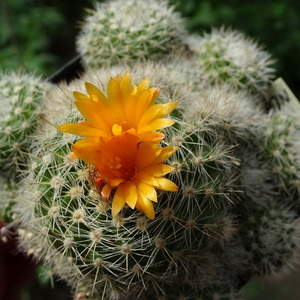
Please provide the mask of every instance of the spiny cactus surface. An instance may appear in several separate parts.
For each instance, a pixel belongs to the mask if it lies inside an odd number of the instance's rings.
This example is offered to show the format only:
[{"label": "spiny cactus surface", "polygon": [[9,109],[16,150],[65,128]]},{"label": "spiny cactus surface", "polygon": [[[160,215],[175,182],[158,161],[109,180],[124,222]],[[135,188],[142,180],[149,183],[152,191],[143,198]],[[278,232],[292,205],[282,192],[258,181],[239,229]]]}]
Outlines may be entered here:
[{"label": "spiny cactus surface", "polygon": [[175,48],[181,45],[182,36],[185,31],[182,24],[183,22],[179,14],[168,5],[168,1],[162,0],[149,1],[125,0],[116,0],[103,3],[96,3],[95,10],[91,11],[84,21],[81,32],[78,37],[77,42],[78,51],[82,56],[85,66],[93,68],[98,68],[102,66],[113,65],[124,63],[132,64],[137,61],[156,60],[168,54]]},{"label": "spiny cactus surface", "polygon": [[49,89],[49,84],[44,82],[42,79],[34,75],[23,72],[11,72],[1,74],[0,79],[0,101],[1,105],[0,118],[0,164],[1,172],[10,172],[14,170],[16,165],[22,166],[25,162],[29,148],[31,145],[30,137],[35,130],[38,122],[41,111],[41,106],[42,99],[47,93]]}]

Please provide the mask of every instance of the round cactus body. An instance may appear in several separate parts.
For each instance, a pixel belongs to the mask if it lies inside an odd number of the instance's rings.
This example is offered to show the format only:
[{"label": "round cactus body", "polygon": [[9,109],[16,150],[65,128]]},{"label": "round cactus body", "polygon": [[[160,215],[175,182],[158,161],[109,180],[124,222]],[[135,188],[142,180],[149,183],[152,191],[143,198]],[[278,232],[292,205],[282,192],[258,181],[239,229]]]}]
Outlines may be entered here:
[{"label": "round cactus body", "polygon": [[[89,297],[101,297],[109,299],[130,299],[135,298],[152,299],[180,299],[178,295],[191,295],[208,299],[216,292],[231,297],[235,290],[227,283],[235,280],[235,275],[219,286],[210,284],[219,278],[219,269],[227,269],[219,255],[227,255],[227,246],[234,244],[238,249],[241,244],[236,238],[237,230],[235,216],[230,212],[232,206],[239,202],[239,167],[238,158],[226,132],[214,129],[215,121],[203,113],[202,117],[191,117],[185,121],[173,117],[176,122],[173,126],[163,130],[165,138],[160,147],[174,146],[179,148],[175,154],[165,162],[174,168],[168,177],[180,188],[177,192],[157,190],[157,203],[154,204],[155,218],[151,220],[141,212],[126,206],[116,216],[112,217],[111,198],[104,202],[95,168],[72,156],[70,147],[79,137],[61,132],[49,124],[75,123],[84,119],[73,108],[71,92],[83,81],[79,80],[68,86],[62,86],[51,94],[56,103],[48,99],[47,104],[56,110],[55,114],[50,107],[44,113],[48,123],[44,122],[35,138],[36,144],[33,150],[28,175],[24,180],[25,194],[21,195],[15,209],[18,213],[23,224],[21,231],[23,247],[51,264],[54,272],[74,286],[77,293],[89,294]],[[178,93],[174,95],[167,83],[166,88],[162,89],[160,103],[181,100],[182,95]],[[171,113],[175,116],[181,116],[185,113],[182,101],[177,108]],[[101,72],[91,73],[90,78],[96,83]],[[59,103],[58,94],[63,90],[65,99]],[[108,82],[108,78],[102,75],[101,83]],[[140,78],[143,74],[132,76]]]},{"label": "round cactus body", "polygon": [[211,33],[206,33],[202,36],[187,36],[186,41],[191,51],[194,52],[195,60],[195,64],[198,65],[198,77],[206,80],[211,84],[215,84],[226,83],[238,89],[247,89],[264,93],[268,87],[268,85],[273,77],[274,70],[272,67],[273,62],[269,53],[261,49],[256,42],[246,36],[242,33],[235,30],[224,29],[223,27],[219,29],[213,29]]},{"label": "round cactus body", "polygon": [[116,0],[103,3],[97,3],[94,11],[90,11],[83,24],[81,33],[79,35],[77,41],[78,50],[82,57],[85,65],[92,68],[123,63],[131,64],[137,61],[156,60],[171,52],[175,48],[181,44],[182,35],[184,31],[181,18],[178,13],[174,12],[172,7],[169,7],[168,2],[164,0],[147,1],[127,0]]},{"label": "round cactus body", "polygon": [[22,73],[12,73],[5,73],[0,75],[0,84],[1,88],[0,97],[1,104],[0,121],[0,168],[3,175],[14,171],[16,165],[21,166],[25,163],[31,143],[31,137],[37,126],[40,116],[42,98],[46,95],[49,88],[49,84],[44,82],[39,78],[33,75]]}]

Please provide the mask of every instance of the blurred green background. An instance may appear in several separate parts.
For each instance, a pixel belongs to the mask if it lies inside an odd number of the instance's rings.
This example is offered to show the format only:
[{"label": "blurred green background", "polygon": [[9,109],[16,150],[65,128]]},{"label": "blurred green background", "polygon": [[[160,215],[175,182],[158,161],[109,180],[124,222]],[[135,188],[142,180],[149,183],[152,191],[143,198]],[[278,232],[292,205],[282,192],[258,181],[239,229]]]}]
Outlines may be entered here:
[{"label": "blurred green background", "polygon": [[[75,47],[75,38],[80,28],[80,24],[86,13],[85,8],[93,8],[94,0],[74,0],[70,1],[54,0],[0,0],[0,23],[1,27],[0,40],[0,70],[12,69],[16,70],[21,67],[28,71],[41,74],[45,79],[77,55]],[[188,31],[201,34],[206,31],[210,31],[213,26],[217,28],[223,25],[242,31],[264,46],[276,61],[275,66],[277,76],[283,77],[294,93],[300,100],[300,1],[294,0],[273,0],[255,1],[245,0],[241,1],[235,0],[226,1],[222,0],[173,0],[169,2],[176,5],[176,10],[181,12],[186,21]],[[274,281],[256,279],[250,282],[243,290],[243,299],[250,300],[300,300],[300,288],[299,271],[295,271],[288,277]],[[65,287],[58,284],[57,292],[50,292],[48,283],[44,287],[38,281],[23,293],[22,300],[45,299],[45,290],[48,285],[47,298],[52,299],[65,299],[68,292]]]}]

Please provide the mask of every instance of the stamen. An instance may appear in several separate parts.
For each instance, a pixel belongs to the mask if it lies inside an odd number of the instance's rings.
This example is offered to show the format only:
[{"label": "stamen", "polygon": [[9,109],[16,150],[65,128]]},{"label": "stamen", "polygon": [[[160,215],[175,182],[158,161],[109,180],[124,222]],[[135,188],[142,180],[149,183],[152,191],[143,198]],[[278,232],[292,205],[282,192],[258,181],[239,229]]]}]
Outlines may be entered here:
[{"label": "stamen", "polygon": [[121,135],[123,131],[122,126],[121,126],[118,124],[114,124],[112,127],[112,133],[116,136],[120,135],[120,133]]},{"label": "stamen", "polygon": [[110,160],[107,162],[108,167],[111,169],[120,169],[121,167],[122,166],[120,162],[121,162],[121,159],[119,157],[115,157],[115,158],[108,159]]}]

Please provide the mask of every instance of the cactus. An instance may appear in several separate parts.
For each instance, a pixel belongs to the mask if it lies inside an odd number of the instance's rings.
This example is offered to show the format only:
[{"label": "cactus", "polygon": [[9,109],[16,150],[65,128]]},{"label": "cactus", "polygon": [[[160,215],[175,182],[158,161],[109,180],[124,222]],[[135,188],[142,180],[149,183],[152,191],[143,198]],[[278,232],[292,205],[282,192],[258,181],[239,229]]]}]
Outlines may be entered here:
[{"label": "cactus", "polygon": [[300,171],[298,146],[299,140],[299,121],[297,116],[286,109],[270,114],[269,121],[263,125],[263,136],[261,142],[261,149],[264,149],[265,158],[268,162],[271,171],[276,179],[276,192],[281,194],[283,202],[294,206],[297,211],[299,211],[299,200],[298,202],[300,184],[299,179],[299,171]]},{"label": "cactus", "polygon": [[40,105],[43,97],[46,95],[49,88],[49,84],[44,82],[40,77],[23,72],[12,72],[8,73],[2,73],[0,76],[0,85],[1,89],[0,96],[1,105],[0,120],[0,142],[0,167],[2,175],[6,176],[14,172],[17,166],[22,168],[25,163],[31,142],[30,137],[36,128],[41,110]]},{"label": "cactus", "polygon": [[87,67],[96,68],[124,63],[132,64],[137,61],[144,61],[149,59],[155,61],[170,53],[173,49],[180,46],[184,31],[181,18],[178,13],[174,12],[173,7],[168,6],[168,1],[164,0],[157,0],[149,2],[145,1],[129,0],[115,0],[103,3],[96,3],[95,10],[90,11],[83,23],[81,32],[77,39],[77,48],[83,59],[84,65]]},{"label": "cactus", "polygon": [[[213,88],[204,95],[194,95],[185,103],[180,93],[174,96],[173,91],[168,88],[173,81],[170,75],[169,82],[161,92],[160,103],[168,103],[170,99],[182,101],[172,114],[178,123],[162,131],[166,136],[162,146],[176,146],[180,149],[167,161],[174,169],[168,177],[180,187],[179,191],[174,193],[165,191],[158,192],[158,202],[155,206],[156,216],[153,220],[147,218],[140,212],[129,207],[124,207],[120,213],[112,218],[111,201],[103,201],[95,183],[95,170],[81,160],[72,158],[70,147],[76,140],[76,136],[60,132],[52,125],[44,122],[35,138],[36,144],[32,153],[29,173],[23,183],[27,193],[19,198],[16,209],[24,225],[20,232],[24,249],[44,259],[53,266],[53,271],[72,285],[78,295],[87,294],[91,297],[107,299],[162,299],[181,299],[185,294],[194,299],[201,297],[208,299],[218,293],[229,300],[237,291],[235,280],[250,267],[244,262],[244,268],[237,269],[225,282],[218,272],[227,268],[220,256],[224,257],[232,255],[232,251],[241,252],[230,262],[233,266],[239,264],[247,255],[238,236],[237,217],[233,212],[232,207],[239,203],[240,196],[238,144],[241,139],[247,140],[249,133],[245,128],[261,117],[259,111],[247,98],[247,94],[232,94],[232,90],[227,87]],[[50,108],[44,112],[49,122],[55,125],[67,122],[72,123],[83,119],[73,109],[71,91],[81,84],[80,91],[84,90],[82,80],[76,80],[68,86],[63,84],[45,101],[56,109],[65,113],[59,115]],[[104,69],[99,71],[87,73],[83,79],[95,82],[109,82]],[[196,114],[191,112],[188,104],[197,108]],[[211,103],[208,110],[203,108],[202,103]],[[143,72],[134,75],[138,80],[142,79]],[[245,102],[248,106],[247,117],[245,121]],[[59,102],[61,96],[61,90],[66,100]],[[52,98],[58,102],[53,104]]]},{"label": "cactus", "polygon": [[[186,36],[188,48],[184,51],[182,20],[163,0],[154,2],[114,0],[96,5],[96,9],[87,17],[77,41],[86,69],[79,79],[53,86],[48,93],[46,84],[41,87],[42,119],[37,118],[37,113],[31,112],[35,130],[21,136],[27,143],[22,152],[28,153],[22,172],[23,178],[11,205],[1,202],[0,212],[18,226],[20,249],[49,265],[48,275],[57,275],[72,287],[76,299],[143,300],[223,300],[236,299],[241,288],[253,275],[280,274],[298,261],[299,237],[299,188],[298,121],[294,115],[284,110],[266,113],[261,99],[273,75],[270,55],[241,33],[222,28],[202,37]],[[13,188],[4,177],[3,193]],[[19,98],[23,95],[22,89],[14,88]],[[9,109],[15,113],[18,106]]]},{"label": "cactus", "polygon": [[13,220],[13,210],[14,200],[16,196],[18,188],[17,183],[12,179],[5,178],[1,177],[0,180],[0,220],[4,221],[6,223],[12,222]]},{"label": "cactus", "polygon": [[226,29],[223,27],[219,29],[213,29],[210,33],[206,33],[202,36],[186,36],[186,43],[194,54],[195,58],[195,64],[199,67],[196,68],[198,77],[207,81],[211,84],[215,84],[226,83],[238,89],[249,89],[261,93],[266,94],[266,90],[272,78],[274,78],[272,65],[274,61],[269,53],[265,51],[255,42],[237,30]]},{"label": "cactus", "polygon": [[[299,234],[297,208],[293,201],[282,203],[282,193],[277,184],[286,179],[285,173],[274,175],[272,153],[278,137],[284,135],[285,145],[281,153],[291,165],[297,157],[294,123],[277,114],[267,115],[256,105],[251,92],[236,90],[229,85],[211,86],[199,93],[192,82],[187,82],[187,87],[180,90],[177,81],[179,69],[170,71],[169,65],[148,63],[134,65],[132,74],[133,82],[142,81],[146,69],[152,74],[155,82],[162,81],[163,85],[159,99],[160,103],[179,102],[178,106],[171,114],[176,123],[171,127],[163,129],[164,138],[161,147],[175,146],[180,148],[166,162],[174,169],[167,177],[180,188],[177,192],[157,191],[157,202],[154,206],[155,218],[145,216],[140,206],[138,210],[128,206],[121,207],[116,215],[113,211],[111,194],[107,201],[103,201],[103,185],[98,176],[97,169],[72,155],[78,136],[60,132],[64,127],[54,127],[66,123],[83,122],[83,116],[78,113],[73,104],[72,91],[80,91],[74,95],[78,99],[84,97],[81,93],[85,93],[83,82],[87,81],[99,86],[103,93],[111,71],[124,72],[128,67],[105,68],[88,72],[80,79],[68,84],[62,84],[45,99],[45,121],[41,123],[34,137],[28,170],[19,195],[14,210],[21,224],[19,231],[21,248],[52,266],[52,272],[68,282],[73,288],[77,299],[87,296],[92,299],[208,299],[233,299],[252,274],[262,274],[279,273],[297,261],[298,238]],[[121,132],[112,125],[112,133],[117,137]],[[133,133],[140,138],[144,135],[137,131]],[[89,92],[95,88],[87,85]]]}]

